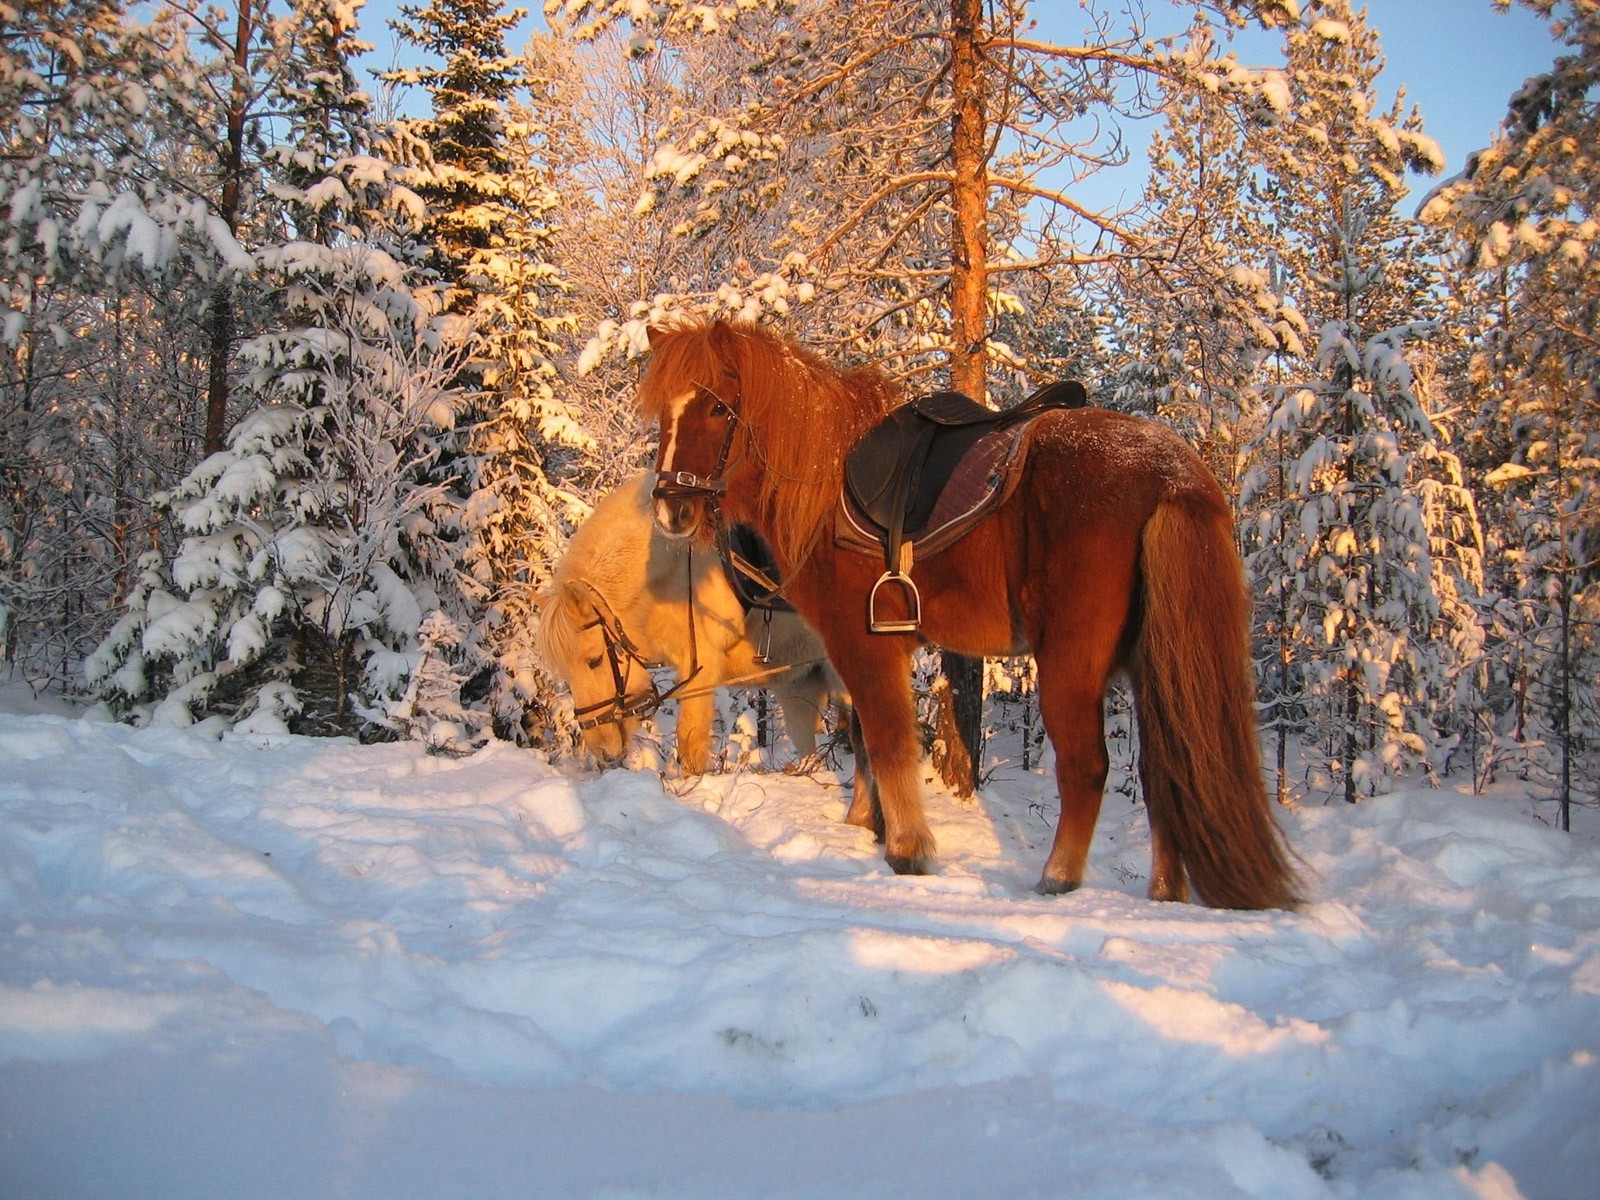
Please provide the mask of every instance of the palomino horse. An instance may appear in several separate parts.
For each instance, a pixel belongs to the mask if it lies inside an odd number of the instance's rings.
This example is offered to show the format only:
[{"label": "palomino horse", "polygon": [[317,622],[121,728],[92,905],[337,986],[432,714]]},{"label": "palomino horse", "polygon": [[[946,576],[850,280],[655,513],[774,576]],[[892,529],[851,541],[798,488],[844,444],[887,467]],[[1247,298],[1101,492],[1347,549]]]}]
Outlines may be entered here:
[{"label": "palomino horse", "polygon": [[884,560],[835,546],[845,453],[902,398],[894,383],[875,369],[842,370],[756,326],[720,322],[655,331],[638,404],[660,427],[656,521],[668,534],[691,540],[713,519],[751,524],[772,544],[791,604],[816,628],[855,703],[876,783],[875,797],[858,796],[848,820],[880,829],[888,863],[898,872],[925,873],[936,855],[918,787],[920,757],[909,663],[920,638],[966,655],[1031,653],[1037,662],[1041,714],[1055,752],[1061,815],[1038,891],[1062,893],[1080,886],[1108,770],[1102,704],[1113,672],[1124,668],[1132,678],[1140,730],[1140,772],[1152,832],[1151,898],[1187,900],[1190,886],[1204,903],[1231,908],[1293,907],[1299,900],[1292,856],[1275,822],[1260,773],[1248,632],[1249,602],[1224,495],[1194,452],[1170,428],[1153,421],[1095,408],[1048,412],[1029,426],[1020,482],[995,513],[953,546],[915,564],[922,603],[920,634],[869,632],[866,609]]},{"label": "palomino horse", "polygon": [[767,665],[757,662],[763,614],[753,611],[749,624],[714,552],[691,554],[689,544],[664,537],[652,522],[650,492],[654,476],[646,471],[604,498],[574,534],[542,602],[538,642],[543,660],[568,684],[587,748],[601,761],[617,762],[630,746],[640,722],[661,700],[646,665],[662,661],[675,669],[683,686],[677,729],[677,755],[685,772],[703,774],[709,763],[714,687],[757,676],[778,698],[790,739],[801,756],[814,754],[821,705],[838,686],[818,636],[792,613],[773,613]]}]

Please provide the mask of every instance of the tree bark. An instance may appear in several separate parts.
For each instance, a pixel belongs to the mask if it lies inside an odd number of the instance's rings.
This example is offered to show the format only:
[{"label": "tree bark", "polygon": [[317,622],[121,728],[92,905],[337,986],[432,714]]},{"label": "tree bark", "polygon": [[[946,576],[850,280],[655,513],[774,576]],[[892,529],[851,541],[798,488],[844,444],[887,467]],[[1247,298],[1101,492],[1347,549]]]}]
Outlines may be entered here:
[{"label": "tree bark", "polygon": [[[252,7],[256,0],[238,0],[236,39],[233,48],[234,74],[227,119],[222,185],[218,213],[231,234],[237,234],[243,169],[245,128],[249,98],[249,51],[254,32]],[[221,270],[211,292],[208,326],[208,378],[203,449],[207,455],[223,450],[226,433],[229,395],[229,365],[234,342],[235,308],[233,288]]]},{"label": "tree bark", "polygon": [[[952,123],[952,228],[950,302],[951,314],[950,365],[951,387],[986,404],[987,270],[988,128],[982,72],[982,0],[951,0],[951,79],[954,104]],[[945,783],[959,795],[970,794],[978,784],[982,761],[983,660],[944,652],[940,667],[950,684],[953,715],[967,754],[947,756],[950,772],[964,777],[946,778]]]}]

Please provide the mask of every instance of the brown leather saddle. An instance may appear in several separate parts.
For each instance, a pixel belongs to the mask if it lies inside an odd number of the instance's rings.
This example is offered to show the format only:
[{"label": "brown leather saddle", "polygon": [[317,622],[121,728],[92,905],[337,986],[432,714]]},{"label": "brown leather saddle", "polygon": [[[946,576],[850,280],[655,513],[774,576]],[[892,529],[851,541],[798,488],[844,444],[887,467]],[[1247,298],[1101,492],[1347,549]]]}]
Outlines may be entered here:
[{"label": "brown leather saddle", "polygon": [[[1088,399],[1081,382],[1064,381],[1045,385],[1020,404],[1005,410],[992,410],[957,392],[945,391],[921,398],[894,410],[856,443],[847,456],[835,542],[845,549],[884,556],[886,569],[869,594],[868,619],[871,632],[913,632],[920,626],[920,595],[910,575],[915,557],[931,557],[955,543],[1007,499],[1018,478],[1024,434],[1029,421],[1047,411],[1083,407]],[[901,587],[910,608],[908,618],[880,618],[876,609],[881,591],[889,584]]]}]

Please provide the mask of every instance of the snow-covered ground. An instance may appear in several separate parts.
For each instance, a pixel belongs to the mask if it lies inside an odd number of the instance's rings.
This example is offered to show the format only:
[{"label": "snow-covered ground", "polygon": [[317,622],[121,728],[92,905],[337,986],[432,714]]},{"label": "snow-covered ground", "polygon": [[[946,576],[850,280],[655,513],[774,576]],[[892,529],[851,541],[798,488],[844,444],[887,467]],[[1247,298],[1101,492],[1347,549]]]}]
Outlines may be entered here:
[{"label": "snow-covered ground", "polygon": [[1237,914],[1146,902],[1144,819],[1125,799],[1109,798],[1083,891],[1051,900],[1031,894],[1055,814],[1048,778],[1009,769],[969,805],[932,792],[942,869],[926,879],[893,877],[866,834],[843,825],[840,779],[745,770],[666,786],[654,771],[578,772],[502,744],[460,761],[393,746],[147,730],[38,713],[0,715],[0,1195],[10,1200],[291,1197],[1116,1197],[1360,1197],[1591,1200],[1600,1195],[1600,832],[1555,833],[1525,798],[1423,790],[1285,815],[1286,828],[1313,875],[1314,902],[1302,913]]}]

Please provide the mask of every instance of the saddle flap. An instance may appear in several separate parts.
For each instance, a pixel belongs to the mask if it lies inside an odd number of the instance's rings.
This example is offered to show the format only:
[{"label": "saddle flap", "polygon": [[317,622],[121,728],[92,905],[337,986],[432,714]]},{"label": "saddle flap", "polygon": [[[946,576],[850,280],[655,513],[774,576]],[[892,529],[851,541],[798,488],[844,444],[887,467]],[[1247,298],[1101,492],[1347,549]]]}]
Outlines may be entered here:
[{"label": "saddle flap", "polygon": [[847,455],[844,486],[852,499],[867,515],[887,527],[891,522],[902,465],[919,456],[918,445],[932,427],[920,418],[911,404],[894,410],[860,439]]}]

